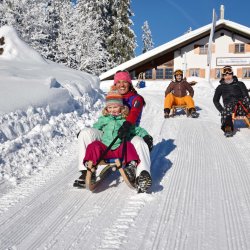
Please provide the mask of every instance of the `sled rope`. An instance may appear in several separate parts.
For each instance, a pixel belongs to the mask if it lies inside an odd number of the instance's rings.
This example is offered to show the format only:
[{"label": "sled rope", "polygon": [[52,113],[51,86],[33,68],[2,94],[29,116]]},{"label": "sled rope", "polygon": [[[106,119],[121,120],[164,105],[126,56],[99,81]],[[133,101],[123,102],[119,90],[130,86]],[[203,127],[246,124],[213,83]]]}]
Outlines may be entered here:
[{"label": "sled rope", "polygon": [[249,112],[245,106],[243,105],[241,101],[237,101],[239,102],[235,105],[235,107],[233,112],[236,116],[236,112],[239,106],[240,105],[246,113],[247,115]]}]

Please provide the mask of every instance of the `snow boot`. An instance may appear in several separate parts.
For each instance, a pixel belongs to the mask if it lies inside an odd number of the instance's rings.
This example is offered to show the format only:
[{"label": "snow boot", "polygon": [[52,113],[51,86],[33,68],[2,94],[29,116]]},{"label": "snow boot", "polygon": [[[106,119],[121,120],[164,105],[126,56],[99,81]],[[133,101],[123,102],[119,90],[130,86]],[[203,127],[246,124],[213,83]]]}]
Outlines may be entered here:
[{"label": "snow boot", "polygon": [[226,126],[224,131],[224,135],[227,137],[232,137],[233,135],[233,131],[231,127],[230,126]]},{"label": "snow boot", "polygon": [[84,187],[85,185],[85,180],[87,172],[87,170],[82,170],[81,172],[80,170],[81,174],[78,179],[74,181],[73,187]]},{"label": "snow boot", "polygon": [[130,183],[134,183],[135,182],[136,174],[136,167],[137,165],[136,161],[132,161],[128,163],[124,169],[124,171],[126,174],[130,182]]},{"label": "snow boot", "polygon": [[[81,170],[83,171],[79,171],[82,173],[77,180],[74,181],[73,186],[74,187],[85,187],[85,183],[86,185],[85,181],[87,172],[87,170]],[[94,182],[96,181],[96,176],[95,171],[93,174],[92,172],[91,181]]]},{"label": "snow boot", "polygon": [[165,109],[164,110],[164,118],[169,118],[170,116],[170,110],[171,109],[167,108]]},{"label": "snow boot", "polygon": [[145,170],[144,169],[136,179],[136,182],[138,193],[144,193],[151,187],[152,183],[152,179],[149,172]]},{"label": "snow boot", "polygon": [[193,118],[198,118],[199,116],[200,115],[196,112],[195,108],[190,108],[189,111],[190,116]]}]

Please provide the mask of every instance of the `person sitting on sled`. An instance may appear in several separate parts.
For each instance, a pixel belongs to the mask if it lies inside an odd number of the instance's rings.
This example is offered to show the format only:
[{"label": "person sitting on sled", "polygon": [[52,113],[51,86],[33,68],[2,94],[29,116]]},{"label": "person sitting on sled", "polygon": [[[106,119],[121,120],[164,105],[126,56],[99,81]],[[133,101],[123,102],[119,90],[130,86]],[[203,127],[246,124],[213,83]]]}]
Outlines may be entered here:
[{"label": "person sitting on sled", "polygon": [[[121,126],[118,131],[118,135],[120,139],[124,137],[133,126],[139,126],[141,118],[142,112],[145,102],[142,96],[137,93],[133,87],[131,78],[129,72],[125,71],[117,71],[114,77],[114,84],[119,94],[121,94],[123,99],[123,104],[129,108],[129,113],[125,120]],[[136,149],[140,159],[140,163],[136,169],[136,184],[142,192],[146,192],[148,188],[152,185],[152,179],[150,173],[150,167],[151,163],[150,156],[150,152],[153,147],[153,138],[149,134],[140,137],[136,135],[131,139],[131,143],[133,144]],[[78,136],[79,146],[79,170],[83,173],[79,178],[80,180],[85,178],[86,168],[83,163],[83,157],[84,157],[87,145],[96,140],[100,140],[102,132],[96,129],[92,128],[86,128],[81,130]]]},{"label": "person sitting on sled", "polygon": [[[192,118],[196,118],[198,117],[198,113],[196,112],[195,105],[193,99],[194,91],[192,87],[183,77],[183,71],[179,69],[174,71],[174,75],[175,81],[172,81],[167,88],[165,92],[164,109],[164,118],[169,118],[170,114],[170,111],[173,105],[187,105],[188,111]],[[189,95],[186,93],[189,92]]]},{"label": "person sitting on sled", "polygon": [[[102,132],[101,141],[97,140],[89,144],[86,149],[86,153],[82,163],[86,164],[88,161],[92,161],[95,166],[102,154],[112,142],[118,135],[118,131],[128,115],[129,111],[128,107],[123,105],[123,99],[121,95],[115,90],[111,90],[106,97],[106,106],[101,113],[103,114],[93,126],[93,128],[97,129]],[[124,170],[128,177],[130,182],[135,182],[135,176],[136,166],[141,162],[135,148],[131,142],[129,141],[133,136],[137,135],[142,137],[148,134],[144,128],[138,127],[133,126],[128,132],[126,136],[126,156],[123,155],[124,142],[118,137],[114,144],[104,157],[104,159],[116,158],[123,159],[126,166]]]},{"label": "person sitting on sled", "polygon": [[[231,66],[224,66],[222,70],[222,77],[220,81],[220,85],[216,88],[215,93],[213,98],[213,102],[218,111],[221,113],[221,128],[224,132],[226,136],[232,136],[234,128],[232,118],[232,113],[236,113],[236,115],[243,116],[248,114],[250,110],[250,103],[249,94],[245,84],[237,79],[236,75],[233,75],[233,71]],[[221,105],[220,100],[221,96],[223,101],[224,107]]]}]

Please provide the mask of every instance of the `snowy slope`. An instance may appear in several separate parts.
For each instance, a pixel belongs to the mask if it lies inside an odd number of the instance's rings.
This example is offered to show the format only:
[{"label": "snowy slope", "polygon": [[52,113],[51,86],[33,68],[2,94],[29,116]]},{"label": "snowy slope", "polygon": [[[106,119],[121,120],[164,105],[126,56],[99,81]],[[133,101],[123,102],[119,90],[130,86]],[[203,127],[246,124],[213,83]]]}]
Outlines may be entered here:
[{"label": "snowy slope", "polygon": [[[152,165],[151,169],[154,182],[150,194],[137,194],[126,186],[118,174],[114,173],[105,180],[94,193],[81,189],[73,188],[72,183],[78,176],[77,158],[78,150],[76,135],[80,128],[92,125],[100,113],[103,102],[103,92],[107,91],[112,82],[104,82],[99,86],[99,81],[93,76],[45,61],[16,37],[14,31],[0,29],[0,35],[10,36],[10,51],[16,51],[15,56],[8,55],[4,58],[0,56],[0,180],[0,249],[26,250],[41,249],[83,249],[166,250],[246,250],[250,249],[250,165],[249,161],[250,149],[249,137],[250,131],[238,124],[238,131],[233,138],[225,138],[220,128],[220,118],[212,103],[214,88],[219,82],[210,83],[197,78],[198,84],[194,86],[195,92],[195,100],[200,117],[196,119],[188,118],[184,115],[168,119],[163,118],[163,101],[164,91],[168,83],[160,81],[147,82],[147,87],[139,90],[147,102],[142,119],[142,125],[154,138],[154,148],[151,154]],[[19,53],[28,55],[30,59],[28,63]],[[249,88],[250,82],[246,82]]]},{"label": "snowy slope", "polygon": [[[86,190],[76,189],[72,187],[73,180],[78,176],[77,169],[77,141],[68,144],[62,156],[57,157],[40,172],[20,184],[13,192],[2,196],[0,200],[1,217],[0,222],[0,249],[159,249],[221,249],[242,249],[246,250],[250,248],[250,205],[249,194],[250,190],[249,155],[250,151],[249,142],[249,130],[244,128],[240,129],[233,138],[225,138],[220,130],[220,118],[212,103],[213,90],[206,81],[200,81],[195,87],[195,99],[200,115],[200,119],[193,119],[182,116],[166,120],[162,117],[163,94],[167,83],[155,82],[138,91],[145,97],[147,103],[143,117],[142,124],[153,136],[155,146],[151,154],[152,162],[152,172],[154,183],[150,194],[137,194],[128,188],[117,174],[110,176],[93,194]],[[104,84],[103,91],[108,88]]]}]

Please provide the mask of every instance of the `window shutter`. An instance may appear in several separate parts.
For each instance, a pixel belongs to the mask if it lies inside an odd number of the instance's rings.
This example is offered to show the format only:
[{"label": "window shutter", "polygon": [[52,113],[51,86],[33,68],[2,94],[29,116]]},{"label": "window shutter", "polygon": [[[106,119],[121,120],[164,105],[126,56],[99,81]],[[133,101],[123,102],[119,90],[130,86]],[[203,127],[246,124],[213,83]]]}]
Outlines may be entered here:
[{"label": "window shutter", "polygon": [[238,68],[237,71],[237,77],[242,78],[243,74],[243,72],[242,68]]},{"label": "window shutter", "polygon": [[235,53],[235,45],[233,44],[229,44],[229,53]]},{"label": "window shutter", "polygon": [[215,73],[216,73],[215,69],[211,69],[210,74],[210,75],[211,78],[215,78]]},{"label": "window shutter", "polygon": [[201,69],[199,70],[200,72],[199,71],[200,77],[205,78],[205,69]]},{"label": "window shutter", "polygon": [[246,44],[245,46],[246,52],[250,52],[250,44]]},{"label": "window shutter", "polygon": [[195,44],[194,47],[194,52],[195,54],[199,54],[199,45]]}]

